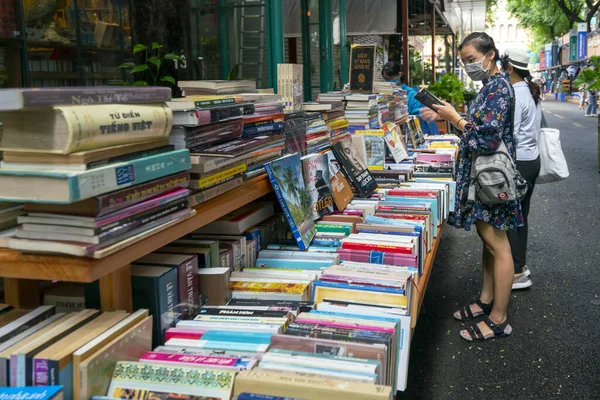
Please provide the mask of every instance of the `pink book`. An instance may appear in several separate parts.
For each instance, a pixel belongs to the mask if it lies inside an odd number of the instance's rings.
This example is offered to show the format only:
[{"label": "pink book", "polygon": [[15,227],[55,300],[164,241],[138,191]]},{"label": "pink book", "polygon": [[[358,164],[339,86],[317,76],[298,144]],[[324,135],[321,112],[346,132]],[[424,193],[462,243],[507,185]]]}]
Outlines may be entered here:
[{"label": "pink book", "polygon": [[387,281],[384,279],[372,279],[361,277],[357,277],[334,275],[323,275],[318,279],[323,281],[338,282],[346,283],[351,284],[356,284],[370,286],[380,287],[399,288],[404,288],[404,284],[397,283],[391,280]]},{"label": "pink book", "polygon": [[156,352],[148,352],[141,357],[139,361],[144,363],[153,364],[158,364],[174,366],[180,366],[204,368],[226,369],[238,371],[245,370],[249,370],[253,368],[258,361],[254,359],[237,358],[222,356],[200,356],[185,354],[162,353]]},{"label": "pink book", "polygon": [[366,250],[357,250],[341,249],[341,248],[336,251],[340,256],[340,261],[347,261],[394,265],[395,266],[400,266],[418,268],[417,255],[413,255],[370,251]]},{"label": "pink book", "polygon": [[297,318],[295,322],[298,323],[312,324],[317,325],[350,329],[366,330],[371,331],[381,332],[388,333],[394,333],[394,329],[388,328],[384,328],[375,326],[371,326],[349,323],[329,321],[315,320],[311,319],[307,316],[308,317],[303,317]]},{"label": "pink book", "polygon": [[417,153],[416,157],[417,161],[434,162],[452,162],[452,155],[450,154],[433,154],[421,153]]},{"label": "pink book", "polygon": [[185,328],[179,328],[173,327],[175,328],[169,328],[166,332],[166,337],[165,342],[171,339],[183,339],[198,340],[209,330],[201,330]]}]

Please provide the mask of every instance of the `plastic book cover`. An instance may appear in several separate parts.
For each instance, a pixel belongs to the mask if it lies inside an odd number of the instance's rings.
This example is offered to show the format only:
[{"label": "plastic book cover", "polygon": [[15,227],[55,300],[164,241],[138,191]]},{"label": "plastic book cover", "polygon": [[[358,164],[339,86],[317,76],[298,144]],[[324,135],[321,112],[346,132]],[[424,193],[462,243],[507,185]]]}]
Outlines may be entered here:
[{"label": "plastic book cover", "polygon": [[328,160],[326,155],[322,154],[313,154],[303,158],[302,163],[304,174],[304,182],[309,192],[311,206],[312,216],[314,220],[318,219],[324,215],[328,214],[334,211],[334,202],[331,187],[331,178],[329,174]]},{"label": "plastic book cover", "polygon": [[341,171],[337,163],[337,161],[331,150],[324,154],[327,156],[327,163],[329,167],[329,171],[330,185],[334,201],[337,209],[340,210],[344,210],[348,204],[349,204],[353,197],[351,186]]},{"label": "plastic book cover", "polygon": [[342,167],[342,170],[346,176],[353,184],[360,196],[364,198],[368,197],[377,189],[377,184],[373,178],[364,162],[362,161],[357,149],[353,144],[351,138],[346,138],[332,145],[332,151]]},{"label": "plastic book cover", "polygon": [[266,170],[276,195],[292,231],[293,236],[301,250],[305,250],[309,245],[315,234],[314,222],[312,216],[309,190],[304,183],[300,155],[296,153],[279,159],[265,165]]},{"label": "plastic book cover", "polygon": [[359,130],[355,131],[355,135],[360,135],[364,137],[364,141],[366,157],[366,163],[369,170],[384,170],[385,154],[385,132],[381,129],[377,130]]}]

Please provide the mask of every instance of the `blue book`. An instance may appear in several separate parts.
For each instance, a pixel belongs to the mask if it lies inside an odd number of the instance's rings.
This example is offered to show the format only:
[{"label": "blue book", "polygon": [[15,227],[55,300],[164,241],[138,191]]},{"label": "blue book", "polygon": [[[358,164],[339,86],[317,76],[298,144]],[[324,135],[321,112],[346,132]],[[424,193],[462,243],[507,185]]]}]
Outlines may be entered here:
[{"label": "blue book", "polygon": [[13,400],[29,399],[46,400],[50,400],[60,398],[62,398],[62,386],[40,386],[36,387],[0,387],[0,399]]},{"label": "blue book", "polygon": [[51,203],[66,204],[90,198],[131,186],[157,179],[169,175],[188,170],[191,166],[189,150],[183,149],[148,156],[125,162],[116,163],[84,171],[71,172],[59,171],[33,171],[0,169],[0,184],[2,188],[0,201],[9,201]]},{"label": "blue book", "polygon": [[243,136],[248,136],[266,132],[271,132],[281,130],[285,128],[285,124],[281,122],[276,122],[276,123],[261,125],[252,127],[244,128],[243,132]]},{"label": "blue book", "polygon": [[335,282],[316,280],[313,285],[312,299],[314,302],[314,297],[317,287],[325,287],[343,289],[350,289],[366,291],[383,293],[387,293],[404,295],[405,293],[404,289],[387,287],[375,286],[360,284],[352,284],[340,282]]},{"label": "blue book", "polygon": [[271,338],[271,333],[255,332],[244,332],[230,331],[214,330],[210,330],[202,335],[202,340],[208,340],[226,342],[253,343],[251,344],[270,344]]},{"label": "blue book", "polygon": [[438,207],[438,201],[434,199],[428,199],[413,197],[386,196],[386,200],[380,203],[383,205],[388,204],[410,204],[414,205],[416,203],[420,205],[424,205],[429,207],[432,212],[432,216],[431,221],[433,237],[437,237],[437,227],[442,224],[440,219],[441,215],[441,212]]},{"label": "blue book", "polygon": [[259,251],[262,250],[262,229],[260,226],[256,226],[241,234],[245,236],[248,241],[254,240],[256,244],[256,253],[258,254]]},{"label": "blue book", "polygon": [[309,193],[304,183],[301,160],[299,154],[295,153],[271,162],[265,165],[265,169],[272,185],[276,196],[278,200],[298,246],[302,251],[306,250],[315,235],[315,226],[312,216],[312,211],[310,207],[309,197]]},{"label": "blue book", "polygon": [[256,262],[256,268],[269,268],[292,269],[317,270],[331,266],[333,262],[329,261],[316,259],[277,258],[276,258],[258,258]]},{"label": "blue book", "polygon": [[237,398],[237,400],[303,400],[305,399],[297,398],[283,397],[266,395],[250,393],[244,392],[245,393],[240,393]]}]

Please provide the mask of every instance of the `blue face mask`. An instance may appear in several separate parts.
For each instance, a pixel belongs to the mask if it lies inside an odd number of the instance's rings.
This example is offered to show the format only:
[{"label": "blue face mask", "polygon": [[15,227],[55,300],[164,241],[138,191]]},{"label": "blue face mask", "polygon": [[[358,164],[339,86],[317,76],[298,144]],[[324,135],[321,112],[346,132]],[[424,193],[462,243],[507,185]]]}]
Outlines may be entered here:
[{"label": "blue face mask", "polygon": [[400,79],[399,77],[395,79],[386,79],[384,78],[386,82],[395,83],[397,84],[395,85],[399,85],[400,83]]}]

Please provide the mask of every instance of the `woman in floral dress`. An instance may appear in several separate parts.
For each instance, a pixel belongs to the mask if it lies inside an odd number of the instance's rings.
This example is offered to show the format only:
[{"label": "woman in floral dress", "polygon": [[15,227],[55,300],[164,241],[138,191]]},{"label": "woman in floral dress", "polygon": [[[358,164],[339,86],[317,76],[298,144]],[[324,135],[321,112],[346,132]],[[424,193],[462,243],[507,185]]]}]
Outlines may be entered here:
[{"label": "woman in floral dress", "polygon": [[474,224],[483,243],[483,274],[481,294],[475,302],[462,308],[454,314],[455,318],[462,321],[484,316],[483,320],[461,331],[460,336],[467,341],[479,340],[510,335],[512,329],[507,320],[507,309],[512,287],[514,270],[511,250],[506,231],[523,225],[523,219],[519,201],[514,201],[491,206],[484,205],[478,199],[471,205],[467,205],[467,199],[473,150],[480,152],[490,152],[496,150],[503,140],[510,154],[514,158],[516,153],[513,132],[514,95],[509,81],[499,68],[499,54],[491,37],[484,33],[476,32],[467,36],[459,47],[460,57],[465,70],[473,81],[483,81],[483,86],[477,98],[472,105],[466,117],[462,118],[448,102],[441,106],[435,106],[439,115],[452,123],[462,133],[456,163],[456,207],[449,219],[449,224],[467,230]]}]

